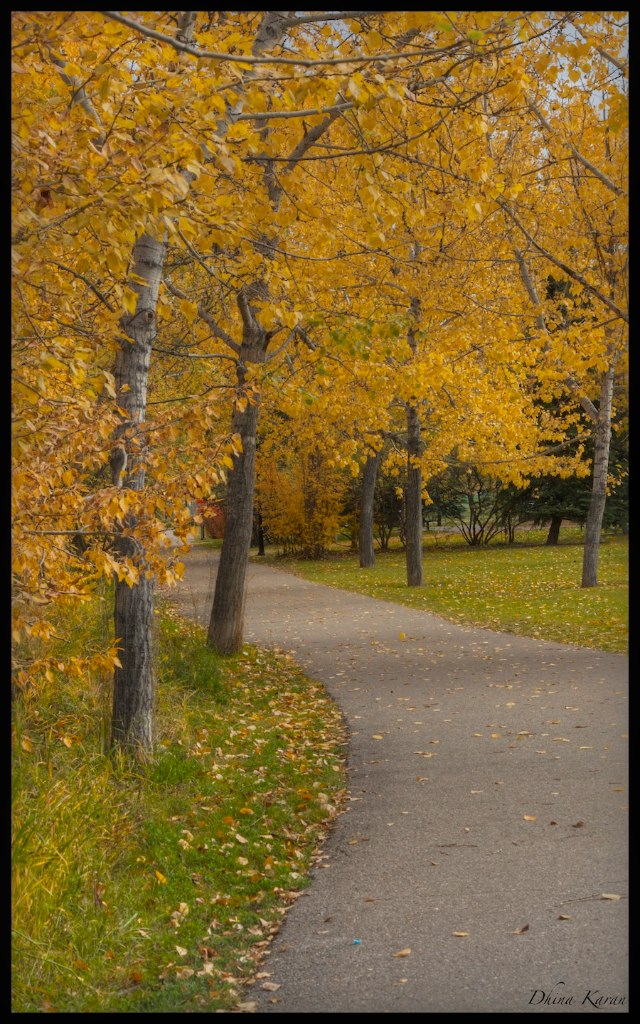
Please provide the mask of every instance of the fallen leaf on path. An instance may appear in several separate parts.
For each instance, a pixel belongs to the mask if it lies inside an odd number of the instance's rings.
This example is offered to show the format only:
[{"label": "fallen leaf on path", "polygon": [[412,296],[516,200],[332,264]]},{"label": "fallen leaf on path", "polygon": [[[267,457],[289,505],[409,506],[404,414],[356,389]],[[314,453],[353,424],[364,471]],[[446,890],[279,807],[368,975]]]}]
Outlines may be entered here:
[{"label": "fallen leaf on path", "polygon": [[465,931],[455,931],[451,934],[456,937],[465,937],[469,936],[469,933]]},{"label": "fallen leaf on path", "polygon": [[380,734],[374,734],[373,733],[372,738],[378,740],[383,740],[384,738],[384,736]]},{"label": "fallen leaf on path", "polygon": [[515,930],[512,934],[516,935],[520,935],[523,934],[528,931],[530,927],[529,924],[526,924]]},{"label": "fallen leaf on path", "polygon": [[612,894],[602,893],[600,896],[600,900],[619,901],[623,897],[618,894]]},{"label": "fallen leaf on path", "polygon": [[393,954],[393,956],[397,958],[404,957],[410,955],[412,951],[410,947],[407,947]]},{"label": "fallen leaf on path", "polygon": [[272,982],[266,981],[262,984],[262,989],[266,991],[273,992],[277,991],[281,986],[280,984]]},{"label": "fallen leaf on path", "polygon": [[571,915],[561,914],[559,914],[557,919],[560,920],[571,920]]},{"label": "fallen leaf on path", "polygon": [[257,1005],[256,1001],[246,1001],[238,1004],[236,1008],[239,1012],[255,1012]]},{"label": "fallen leaf on path", "polygon": [[525,821],[533,821],[537,820],[537,816],[528,815],[524,815],[523,817]]}]

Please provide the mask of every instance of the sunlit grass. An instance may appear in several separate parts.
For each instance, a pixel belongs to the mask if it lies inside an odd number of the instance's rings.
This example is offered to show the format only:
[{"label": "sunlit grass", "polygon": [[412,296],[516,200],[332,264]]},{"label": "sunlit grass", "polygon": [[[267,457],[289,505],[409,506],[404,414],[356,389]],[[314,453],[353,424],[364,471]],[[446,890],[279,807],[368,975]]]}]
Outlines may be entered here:
[{"label": "sunlit grass", "polygon": [[599,649],[622,652],[627,650],[628,628],[628,539],[615,535],[603,538],[599,563],[599,584],[597,588],[581,589],[582,548],[580,531],[566,528],[559,546],[546,547],[542,530],[524,534],[516,545],[493,545],[471,548],[459,538],[426,534],[424,548],[424,585],[419,588],[406,587],[405,554],[397,548],[377,555],[375,567],[360,570],[357,555],[338,549],[321,561],[280,559],[275,562],[310,580],[437,613],[453,621]]},{"label": "sunlit grass", "polygon": [[[159,617],[157,756],[144,767],[100,754],[107,681],[91,678],[74,683],[59,677],[44,691],[15,701],[13,740],[13,1012],[212,1012],[231,1009],[242,997],[242,989],[296,894],[304,887],[313,852],[339,802],[343,785],[342,730],[339,714],[320,687],[303,676],[286,654],[246,648],[236,658],[221,660],[205,647],[203,630],[165,611]],[[85,610],[73,633],[79,648],[104,631],[104,616],[95,608]]]}]

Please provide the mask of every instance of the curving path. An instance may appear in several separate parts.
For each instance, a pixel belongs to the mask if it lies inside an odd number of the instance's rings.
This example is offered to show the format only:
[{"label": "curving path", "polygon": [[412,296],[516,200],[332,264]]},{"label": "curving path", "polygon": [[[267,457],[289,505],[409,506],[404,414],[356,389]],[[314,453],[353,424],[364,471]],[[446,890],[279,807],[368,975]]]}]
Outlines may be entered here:
[{"label": "curving path", "polygon": [[[343,711],[350,733],[348,802],[327,842],[310,887],[294,904],[262,967],[279,989],[265,992],[259,980],[245,996],[262,1012],[628,1012],[627,793],[627,661],[626,657],[451,624],[434,615],[301,580],[280,570],[251,562],[248,571],[246,641],[288,649],[309,675],[322,681]],[[207,623],[217,560],[211,550],[195,549],[187,557],[185,579],[175,602],[184,613]]]}]

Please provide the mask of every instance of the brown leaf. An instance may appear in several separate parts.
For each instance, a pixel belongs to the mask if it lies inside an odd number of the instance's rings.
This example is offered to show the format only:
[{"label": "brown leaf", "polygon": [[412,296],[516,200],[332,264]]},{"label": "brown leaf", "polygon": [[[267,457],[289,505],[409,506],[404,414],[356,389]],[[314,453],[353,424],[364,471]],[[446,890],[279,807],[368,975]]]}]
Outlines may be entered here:
[{"label": "brown leaf", "polygon": [[176,968],[176,977],[181,980],[189,978],[193,976],[195,972],[194,969],[186,967]]},{"label": "brown leaf", "polygon": [[622,896],[617,894],[612,894],[602,893],[600,896],[600,900],[618,901],[622,899]]},{"label": "brown leaf", "polygon": [[261,985],[262,989],[266,991],[273,992],[277,991],[281,986],[280,984],[274,982],[266,981]]},{"label": "brown leaf", "polygon": [[557,919],[560,920],[570,920],[572,916],[564,914],[560,914]]},{"label": "brown leaf", "polygon": [[469,933],[465,931],[455,931],[451,934],[456,937],[465,937],[469,936]]},{"label": "brown leaf", "polygon": [[572,827],[576,828],[580,828],[584,826],[584,822],[582,821],[577,821]]},{"label": "brown leaf", "polygon": [[525,821],[533,821],[537,820],[537,816],[527,815],[523,815]]},{"label": "brown leaf", "polygon": [[394,957],[398,958],[405,957],[411,954],[412,951],[410,947],[407,947],[393,954]]},{"label": "brown leaf", "polygon": [[526,924],[515,930],[512,934],[517,935],[523,934],[528,931],[530,927],[529,924]]}]

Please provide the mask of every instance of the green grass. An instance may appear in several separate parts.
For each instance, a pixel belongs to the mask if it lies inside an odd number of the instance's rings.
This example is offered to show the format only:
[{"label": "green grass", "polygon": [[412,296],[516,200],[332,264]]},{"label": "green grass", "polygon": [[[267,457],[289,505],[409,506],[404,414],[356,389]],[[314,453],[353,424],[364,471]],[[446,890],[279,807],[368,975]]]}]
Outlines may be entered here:
[{"label": "green grass", "polygon": [[[246,646],[236,658],[220,660],[204,646],[204,631],[165,610],[158,617],[158,755],[146,766],[101,754],[109,681],[54,679],[54,683],[15,702],[13,738],[13,1012],[213,1012],[234,1007],[287,910],[304,885],[315,850],[340,802],[344,781],[342,757],[343,739],[340,715],[319,686],[307,679],[283,652],[262,652]],[[79,650],[105,630],[105,618],[96,604],[70,624]]]},{"label": "green grass", "polygon": [[628,539],[618,536],[604,537],[601,545],[598,588],[582,589],[580,585],[583,547],[578,529],[564,528],[559,546],[545,547],[545,531],[521,532],[515,545],[497,544],[472,549],[460,538],[426,533],[424,547],[424,585],[419,588],[406,587],[405,554],[397,549],[377,554],[374,568],[360,570],[357,555],[338,549],[318,562],[266,556],[274,564],[278,564],[310,580],[437,613],[452,621],[582,646],[620,652],[626,651],[628,636]]}]

